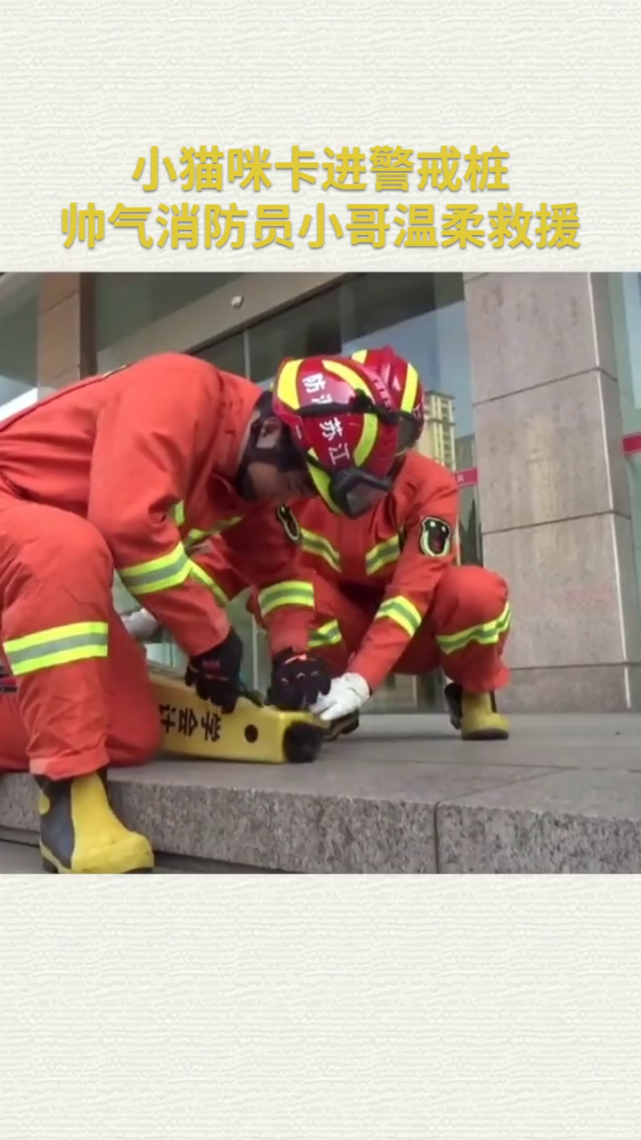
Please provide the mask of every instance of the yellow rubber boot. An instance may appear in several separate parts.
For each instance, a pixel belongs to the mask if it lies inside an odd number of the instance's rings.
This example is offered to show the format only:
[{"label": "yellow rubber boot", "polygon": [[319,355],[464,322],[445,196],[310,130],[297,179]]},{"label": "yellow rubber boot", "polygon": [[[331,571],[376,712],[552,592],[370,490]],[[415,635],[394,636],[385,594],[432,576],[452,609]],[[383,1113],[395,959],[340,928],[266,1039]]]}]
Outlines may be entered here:
[{"label": "yellow rubber boot", "polygon": [[108,800],[105,774],[97,772],[89,775],[60,781],[38,778],[40,827],[40,848],[44,869],[50,872],[68,874],[112,874],[151,873],[154,867],[154,856],[148,840],[142,835],[127,829],[114,814]]},{"label": "yellow rubber boot", "polygon": [[509,738],[509,721],[497,711],[494,693],[467,693],[460,686],[452,683],[445,688],[445,695],[452,725],[461,732],[461,738],[466,741],[503,740]]}]

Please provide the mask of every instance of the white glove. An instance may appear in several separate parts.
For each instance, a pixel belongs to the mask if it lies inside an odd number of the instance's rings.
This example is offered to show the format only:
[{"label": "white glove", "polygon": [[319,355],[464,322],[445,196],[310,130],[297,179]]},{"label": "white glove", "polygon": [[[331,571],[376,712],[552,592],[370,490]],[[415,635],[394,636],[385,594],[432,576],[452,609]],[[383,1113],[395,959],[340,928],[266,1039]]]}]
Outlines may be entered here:
[{"label": "white glove", "polygon": [[121,615],[121,619],[127,630],[136,641],[145,641],[154,635],[161,626],[150,613],[142,609],[126,615]]},{"label": "white glove", "polygon": [[369,687],[363,677],[356,673],[347,673],[332,681],[329,693],[320,697],[311,710],[324,721],[332,722],[358,710],[367,700],[371,695]]}]

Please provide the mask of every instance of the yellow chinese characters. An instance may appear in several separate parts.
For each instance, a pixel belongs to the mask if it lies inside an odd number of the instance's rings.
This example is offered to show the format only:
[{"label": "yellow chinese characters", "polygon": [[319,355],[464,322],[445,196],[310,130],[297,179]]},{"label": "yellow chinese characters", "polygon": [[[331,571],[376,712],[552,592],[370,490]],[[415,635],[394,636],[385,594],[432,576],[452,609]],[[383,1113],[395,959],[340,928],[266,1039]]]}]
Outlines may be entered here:
[{"label": "yellow chinese characters", "polygon": [[371,146],[325,146],[318,152],[299,143],[289,145],[289,157],[275,155],[260,143],[224,149],[212,142],[181,146],[175,159],[155,145],[137,159],[131,177],[144,197],[101,208],[96,202],[69,202],[61,211],[61,229],[66,250],[79,243],[92,250],[118,230],[117,240],[131,240],[132,232],[143,249],[189,250],[294,249],[302,243],[312,250],[324,249],[326,241],[344,240],[346,245],[374,249],[516,249],[580,249],[579,206],[574,202],[528,204],[508,200],[510,151],[502,147],[455,146],[452,141],[429,149],[405,145],[408,140],[381,139]]},{"label": "yellow chinese characters", "polygon": [[[397,203],[394,208],[385,203],[344,203],[348,221],[342,221],[337,212],[327,212],[324,202],[316,203],[315,214],[305,213],[297,233],[288,204],[258,204],[254,218],[234,201],[229,206],[183,202],[178,204],[159,203],[153,223],[157,228],[155,241],[148,227],[153,212],[151,206],[128,206],[119,202],[111,211],[98,208],[93,201],[82,207],[75,201],[62,209],[61,228],[67,250],[77,243],[92,249],[105,238],[107,224],[116,230],[134,230],[142,248],[197,249],[243,248],[248,239],[257,251],[272,245],[294,250],[296,237],[307,240],[309,249],[323,249],[327,234],[341,240],[347,232],[351,246],[365,245],[380,251],[390,244],[398,248],[483,248],[486,244],[498,248],[580,248],[580,224],[578,203],[540,204],[537,210],[526,209],[522,203],[499,202],[485,216],[477,203],[447,202],[438,221],[433,203]],[[397,229],[391,241],[390,211],[394,211],[391,220]]]},{"label": "yellow chinese characters", "polygon": [[481,150],[473,144],[465,155],[455,146],[442,145],[438,149],[415,152],[411,147],[387,144],[372,145],[368,150],[360,146],[324,147],[319,159],[314,151],[292,143],[289,161],[271,162],[271,150],[258,144],[243,148],[232,148],[225,152],[217,145],[182,146],[179,158],[180,174],[172,157],[161,155],[159,146],[151,146],[149,155],[138,157],[132,177],[146,194],[158,191],[164,177],[171,183],[179,180],[185,192],[222,192],[226,185],[259,192],[270,189],[274,183],[270,172],[289,172],[292,190],[298,194],[302,184],[318,185],[323,191],[362,192],[372,189],[377,193],[409,193],[412,189],[457,192],[466,184],[472,192],[509,190],[507,179],[509,152],[496,145],[488,150]]}]

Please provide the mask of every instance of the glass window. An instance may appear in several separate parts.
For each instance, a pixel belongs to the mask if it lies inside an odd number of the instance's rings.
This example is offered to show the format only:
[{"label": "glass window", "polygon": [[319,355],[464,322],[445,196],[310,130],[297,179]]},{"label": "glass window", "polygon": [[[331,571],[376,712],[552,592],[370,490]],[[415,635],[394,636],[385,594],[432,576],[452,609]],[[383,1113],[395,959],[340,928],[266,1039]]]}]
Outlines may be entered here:
[{"label": "glass window", "polygon": [[313,297],[250,328],[248,332],[250,374],[252,379],[264,386],[272,380],[281,361],[286,357],[297,358],[323,353],[336,354],[341,352],[341,339],[339,293],[334,289]]},{"label": "glass window", "polygon": [[245,333],[240,333],[199,350],[194,355],[215,365],[223,371],[229,372],[241,376],[246,376],[245,347]]},{"label": "glass window", "polygon": [[422,317],[425,313],[463,300],[462,274],[400,273],[364,274],[340,285],[341,303],[341,323],[343,338],[346,343],[362,338],[371,343],[378,338],[381,331],[400,325],[416,317]]},{"label": "glass window", "polygon": [[476,463],[469,355],[462,274],[404,274],[368,274],[340,286],[343,353],[350,354],[360,348],[390,345],[418,369],[426,390],[426,427],[417,448],[458,473],[460,484],[460,541],[462,562],[482,564],[481,536],[476,485]]},{"label": "glass window", "polygon": [[244,648],[242,679],[247,686],[252,687],[256,685],[255,666],[255,635],[253,627],[253,619],[247,611],[246,606],[249,590],[246,590],[232,601],[227,611],[230,622],[242,640]]},{"label": "glass window", "polygon": [[13,293],[0,298],[0,406],[25,395],[35,388],[37,375],[38,301],[38,280],[34,280]]},{"label": "glass window", "polygon": [[242,275],[225,273],[101,273],[95,275],[96,348],[98,352],[132,335],[151,324],[215,291]]},{"label": "glass window", "polygon": [[462,274],[379,274],[360,278],[341,287],[341,322],[344,353],[349,354],[362,347],[380,347],[389,344],[417,368],[430,395],[427,408],[431,429],[422,442],[422,448],[450,467],[472,467],[474,463],[472,402]]}]

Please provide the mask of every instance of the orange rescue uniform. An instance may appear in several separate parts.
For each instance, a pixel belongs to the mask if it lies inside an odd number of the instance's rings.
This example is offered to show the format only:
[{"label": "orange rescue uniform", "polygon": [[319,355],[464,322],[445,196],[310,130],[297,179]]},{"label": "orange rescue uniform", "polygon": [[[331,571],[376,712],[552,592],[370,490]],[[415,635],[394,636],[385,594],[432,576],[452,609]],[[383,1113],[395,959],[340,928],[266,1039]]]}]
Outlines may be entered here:
[{"label": "orange rescue uniform", "polygon": [[[279,511],[292,558],[301,549],[314,592],[314,624],[308,647],[323,655],[337,676],[348,670],[360,674],[374,691],[389,673],[421,674],[439,667],[469,693],[494,692],[507,684],[510,674],[501,657],[511,621],[507,585],[499,575],[482,567],[456,564],[456,531],[458,519],[458,490],[453,476],[445,467],[413,451],[407,455],[394,489],[374,511],[353,522],[332,513],[318,500],[307,501]],[[203,556],[209,572],[232,597],[247,585],[247,571],[230,542],[216,539]],[[266,627],[272,613],[255,578],[249,607]]]},{"label": "orange rescue uniform", "polygon": [[230,630],[219,593],[198,554],[204,539],[234,525],[257,537],[252,549],[252,576],[279,603],[266,610],[265,619],[275,650],[306,642],[313,617],[313,589],[296,567],[300,558],[276,518],[273,504],[245,502],[233,488],[243,440],[261,392],[253,384],[189,356],[167,353],[66,388],[0,425],[0,629],[4,657],[18,684],[18,696],[0,692],[0,771],[30,767],[33,774],[59,779],[87,774],[113,763],[142,763],[154,753],[160,738],[158,715],[141,650],[125,630],[112,605],[114,569],[128,590],[167,628],[187,655],[196,655],[218,644]]}]

